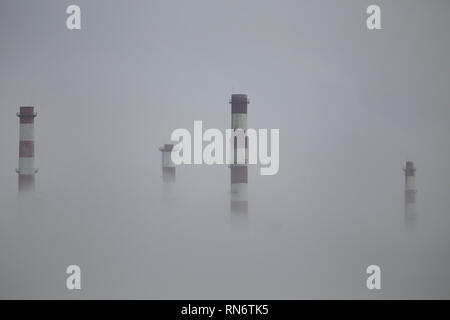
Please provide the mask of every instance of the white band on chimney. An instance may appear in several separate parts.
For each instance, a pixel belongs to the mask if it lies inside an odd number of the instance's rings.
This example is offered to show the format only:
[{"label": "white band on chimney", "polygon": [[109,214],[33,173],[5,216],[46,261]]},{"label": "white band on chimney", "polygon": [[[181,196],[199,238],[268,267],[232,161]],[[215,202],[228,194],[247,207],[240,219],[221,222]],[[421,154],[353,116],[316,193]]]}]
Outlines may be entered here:
[{"label": "white band on chimney", "polygon": [[20,124],[20,141],[34,141],[34,124],[32,123],[24,123]]}]

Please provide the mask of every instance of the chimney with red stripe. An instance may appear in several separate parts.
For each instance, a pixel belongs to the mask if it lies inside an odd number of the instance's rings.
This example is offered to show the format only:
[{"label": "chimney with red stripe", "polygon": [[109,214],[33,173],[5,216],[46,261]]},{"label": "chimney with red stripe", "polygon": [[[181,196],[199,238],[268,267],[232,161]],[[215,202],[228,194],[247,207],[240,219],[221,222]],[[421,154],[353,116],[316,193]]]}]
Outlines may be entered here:
[{"label": "chimney with red stripe", "polygon": [[[230,165],[231,177],[230,206],[231,222],[246,222],[248,218],[248,140],[246,135],[247,125],[247,108],[249,101],[246,94],[233,94],[230,101],[232,112],[232,119],[231,124],[233,131],[237,136],[233,136],[234,162]],[[241,145],[238,142],[239,135],[235,131],[241,128],[244,132],[245,144]]]},{"label": "chimney with red stripe", "polygon": [[30,106],[22,106],[17,114],[20,120],[20,131],[19,154],[19,167],[15,170],[18,174],[18,185],[19,191],[34,191],[35,187],[35,175],[37,171],[34,166],[34,119],[37,115],[34,111],[34,107]]},{"label": "chimney with red stripe", "polygon": [[407,161],[406,166],[404,170],[405,174],[405,224],[412,227],[415,223],[417,211],[416,213],[416,196],[417,192],[415,184],[415,175],[416,169],[412,161]]}]

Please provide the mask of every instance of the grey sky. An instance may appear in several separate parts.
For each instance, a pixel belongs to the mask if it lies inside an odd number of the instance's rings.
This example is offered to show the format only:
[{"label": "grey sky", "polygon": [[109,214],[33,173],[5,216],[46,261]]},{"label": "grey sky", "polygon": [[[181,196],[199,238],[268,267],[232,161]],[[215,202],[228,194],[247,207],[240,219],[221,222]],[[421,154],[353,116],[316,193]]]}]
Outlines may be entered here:
[{"label": "grey sky", "polygon": [[[0,262],[0,297],[34,297],[251,298],[365,298],[450,297],[450,256],[448,252],[450,220],[450,147],[450,60],[450,2],[446,1],[152,1],[0,1]],[[233,92],[249,94],[249,127],[280,129],[280,170],[277,176],[260,177],[258,168],[251,168],[249,181],[251,230],[246,234],[231,234],[228,223],[229,170],[225,167],[185,166],[177,168],[176,202],[169,210],[161,200],[160,155],[157,147],[168,141],[173,128],[192,128],[194,120],[202,120],[205,127],[228,128],[231,120],[228,100]],[[35,215],[17,215],[17,195],[18,119],[14,116],[21,104],[36,106],[36,133],[37,195],[41,204]],[[416,162],[420,226],[412,233],[405,233],[403,222],[403,168],[406,159]],[[90,285],[76,296],[64,290],[65,266],[79,261]],[[365,266],[379,263],[387,284],[378,296],[365,290]],[[76,2],[82,9],[82,31],[66,30],[66,6]],[[367,5],[379,4],[382,11],[382,31],[368,31],[365,24]],[[281,230],[272,232],[271,226],[280,226]]]}]

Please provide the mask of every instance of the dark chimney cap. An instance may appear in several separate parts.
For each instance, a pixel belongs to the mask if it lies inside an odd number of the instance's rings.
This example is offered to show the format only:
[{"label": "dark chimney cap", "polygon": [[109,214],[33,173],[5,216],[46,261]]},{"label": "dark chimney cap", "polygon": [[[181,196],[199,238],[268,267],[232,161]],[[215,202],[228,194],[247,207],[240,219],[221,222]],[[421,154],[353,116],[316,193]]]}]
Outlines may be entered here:
[{"label": "dark chimney cap", "polygon": [[406,169],[414,169],[414,163],[411,161],[406,161]]},{"label": "dark chimney cap", "polygon": [[249,102],[249,100],[246,94],[232,94],[230,102],[232,104],[248,104]]}]

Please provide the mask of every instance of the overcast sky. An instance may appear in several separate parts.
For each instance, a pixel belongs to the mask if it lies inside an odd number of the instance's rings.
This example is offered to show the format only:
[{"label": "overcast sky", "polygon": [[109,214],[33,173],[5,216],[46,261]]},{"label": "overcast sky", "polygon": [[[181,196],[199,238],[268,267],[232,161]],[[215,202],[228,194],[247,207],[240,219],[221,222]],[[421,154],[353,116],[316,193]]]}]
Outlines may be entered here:
[{"label": "overcast sky", "polygon": [[[450,1],[286,1],[198,1],[49,1],[1,0],[0,11],[0,297],[45,297],[85,298],[102,297],[174,298],[367,298],[450,297],[449,255],[450,227],[450,89]],[[259,168],[249,168],[249,230],[235,235],[229,225],[229,169],[225,166],[179,166],[172,202],[163,201],[159,145],[167,143],[174,128],[193,129],[193,120],[202,120],[205,128],[229,128],[231,120],[229,100],[232,93],[247,93],[251,101],[248,111],[249,128],[280,128],[280,172],[274,176],[259,176]],[[25,215],[17,202],[18,120],[15,115],[22,104],[36,107],[36,194],[38,205]],[[416,230],[406,232],[403,217],[404,165],[408,159],[416,163],[419,214]],[[86,276],[84,289],[79,294],[65,291],[65,266],[78,263]],[[376,294],[365,289],[365,268],[372,263],[381,265],[386,285]],[[69,31],[66,27],[66,6],[76,3],[82,10],[82,30]],[[366,7],[371,4],[381,5],[382,30],[370,31],[366,28]]]}]

